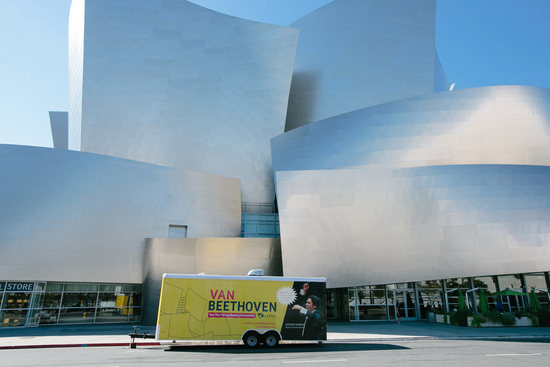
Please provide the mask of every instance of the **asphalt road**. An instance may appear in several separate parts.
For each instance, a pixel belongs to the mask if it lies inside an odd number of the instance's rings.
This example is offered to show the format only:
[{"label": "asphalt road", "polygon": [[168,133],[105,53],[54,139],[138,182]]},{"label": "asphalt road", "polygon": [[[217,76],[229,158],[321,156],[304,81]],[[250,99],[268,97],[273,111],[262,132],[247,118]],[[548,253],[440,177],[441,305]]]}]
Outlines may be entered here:
[{"label": "asphalt road", "polygon": [[322,344],[300,345],[282,345],[272,350],[262,348],[251,350],[239,345],[214,346],[154,347],[132,349],[125,347],[52,348],[42,349],[6,350],[1,352],[0,365],[13,367],[52,366],[112,367],[141,366],[228,366],[232,367],[313,366],[347,367],[358,366],[447,366],[493,366],[497,367],[550,366],[550,339],[508,339],[495,341],[489,340],[421,340],[378,342],[330,342]]}]

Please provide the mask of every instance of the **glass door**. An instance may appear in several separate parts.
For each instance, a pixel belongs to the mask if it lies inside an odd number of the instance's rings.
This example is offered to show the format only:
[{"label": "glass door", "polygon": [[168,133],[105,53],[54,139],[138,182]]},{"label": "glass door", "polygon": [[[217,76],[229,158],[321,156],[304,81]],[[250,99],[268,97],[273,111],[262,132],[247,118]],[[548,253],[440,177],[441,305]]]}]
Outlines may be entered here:
[{"label": "glass door", "polygon": [[350,317],[350,321],[372,321],[387,320],[387,309],[386,292],[384,286],[365,286],[361,287],[349,288],[349,294],[348,298],[349,302]]},{"label": "glass door", "polygon": [[397,318],[397,305],[399,305],[399,309],[401,313],[402,319],[400,320],[417,320],[416,306],[414,289],[396,289],[392,290],[393,294],[393,307],[391,308],[393,311],[392,319]]}]

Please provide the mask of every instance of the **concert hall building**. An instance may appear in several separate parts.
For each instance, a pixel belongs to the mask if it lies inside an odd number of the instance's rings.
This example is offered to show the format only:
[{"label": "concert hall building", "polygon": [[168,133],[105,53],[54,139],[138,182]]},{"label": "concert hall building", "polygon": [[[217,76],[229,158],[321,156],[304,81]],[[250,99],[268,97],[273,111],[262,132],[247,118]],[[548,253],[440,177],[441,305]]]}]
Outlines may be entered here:
[{"label": "concert hall building", "polygon": [[[54,148],[0,145],[0,325],[5,327],[120,322],[155,324],[162,273],[243,275],[252,269],[263,269],[265,275],[327,278],[327,317],[348,321],[395,320],[395,304],[400,304],[408,320],[427,320],[429,309],[454,309],[458,303],[457,288],[465,293],[470,308],[476,309],[479,288],[491,293],[509,288],[525,292],[535,289],[542,305],[549,305],[550,232],[550,89],[526,86],[500,86],[453,90],[435,49],[436,0],[335,0],[285,27],[236,18],[181,0],[73,0],[69,21],[69,112],[50,112]],[[527,307],[527,298],[504,297],[505,307],[512,311]]]}]

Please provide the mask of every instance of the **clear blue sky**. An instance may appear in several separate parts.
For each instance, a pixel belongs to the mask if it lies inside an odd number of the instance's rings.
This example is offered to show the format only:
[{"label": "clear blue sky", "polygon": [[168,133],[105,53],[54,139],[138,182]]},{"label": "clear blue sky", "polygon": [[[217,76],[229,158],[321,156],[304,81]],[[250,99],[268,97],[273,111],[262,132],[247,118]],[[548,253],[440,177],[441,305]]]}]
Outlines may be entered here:
[{"label": "clear blue sky", "polygon": [[[456,83],[456,89],[495,85],[529,85],[550,88],[550,0],[437,0],[436,46],[444,68],[451,82]],[[0,144],[16,144],[52,147],[48,111],[68,111],[68,83],[67,36],[68,18],[71,0],[0,0]],[[249,19],[282,25],[286,25],[331,0],[193,0],[193,2],[229,14]]]}]

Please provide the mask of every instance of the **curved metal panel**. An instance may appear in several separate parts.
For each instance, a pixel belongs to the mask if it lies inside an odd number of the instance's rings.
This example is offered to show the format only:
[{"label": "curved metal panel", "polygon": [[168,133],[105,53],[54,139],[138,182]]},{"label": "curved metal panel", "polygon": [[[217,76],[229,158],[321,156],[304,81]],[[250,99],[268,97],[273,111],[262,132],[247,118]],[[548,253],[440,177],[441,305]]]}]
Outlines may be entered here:
[{"label": "curved metal panel", "polygon": [[442,92],[450,90],[451,84],[444,70],[439,58],[437,51],[435,52],[434,71],[434,93]]},{"label": "curved metal panel", "polygon": [[85,6],[86,0],[73,0],[71,4],[69,19],[68,44],[69,86],[69,104],[68,127],[68,149],[80,151],[81,147],[82,100],[84,51],[85,13]]},{"label": "curved metal panel", "polygon": [[439,93],[392,102],[355,111],[310,124],[283,134],[272,139],[272,153],[274,170],[330,169],[368,165],[376,165],[386,167],[402,167],[459,164],[509,164],[550,165],[550,89],[522,86],[496,86]]},{"label": "curved metal panel", "polygon": [[164,273],[191,274],[203,273],[221,275],[246,275],[250,269],[263,269],[266,276],[282,276],[281,252],[280,239],[276,238],[216,238],[182,239],[151,238],[146,241],[144,272],[144,288],[145,302],[142,317],[142,323],[148,325],[155,325],[158,311],[162,277]]},{"label": "curved metal panel", "polygon": [[550,268],[550,167],[502,165],[456,165],[393,169],[369,167],[357,169],[277,172],[276,177],[282,239],[282,251],[285,276],[326,276],[328,288],[371,284],[381,284],[450,278],[546,271]]},{"label": "curved metal panel", "polygon": [[186,225],[188,237],[240,237],[241,211],[240,181],[236,179],[181,170],[117,158],[73,151],[23,146],[0,145],[0,273],[0,279],[141,283],[145,241],[146,237],[167,237],[169,225]]},{"label": "curved metal panel", "polygon": [[289,101],[286,131],[326,118],[362,108],[400,99],[432,93],[434,88],[435,32],[435,0],[421,0],[417,1],[401,0],[384,1],[372,0],[335,0],[290,25],[300,29],[300,35]]},{"label": "curved metal panel", "polygon": [[270,138],[283,132],[298,35],[297,29],[254,22],[221,14],[182,0],[172,1],[122,1],[86,0],[82,100],[82,151],[104,154],[177,168],[241,179],[243,200],[251,202],[273,202],[274,192],[269,145]]},{"label": "curved metal panel", "polygon": [[51,130],[52,134],[54,148],[59,149],[68,149],[68,112],[56,111],[50,111],[49,113]]}]

